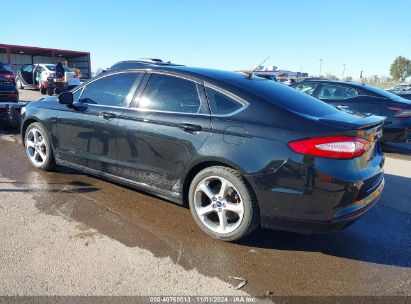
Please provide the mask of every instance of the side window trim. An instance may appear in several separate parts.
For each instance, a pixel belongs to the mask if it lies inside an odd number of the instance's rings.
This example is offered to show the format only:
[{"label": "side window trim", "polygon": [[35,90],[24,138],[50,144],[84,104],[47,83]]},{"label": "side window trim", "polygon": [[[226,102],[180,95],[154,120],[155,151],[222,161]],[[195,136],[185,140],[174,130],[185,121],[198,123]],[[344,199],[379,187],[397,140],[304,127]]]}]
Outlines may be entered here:
[{"label": "side window trim", "polygon": [[232,116],[241,112],[246,109],[249,105],[249,103],[236,95],[221,88],[210,83],[205,82],[204,85],[205,88],[209,88],[214,90],[221,94],[222,94],[242,104],[242,106],[234,111],[226,114],[214,114],[212,113],[210,104],[207,97],[208,107],[209,107],[211,116],[216,117],[227,117]]},{"label": "side window trim", "polygon": [[77,101],[74,101],[74,103],[80,103],[79,101],[81,98],[82,93],[83,95],[84,88],[87,86],[85,85],[76,90],[72,92],[73,96],[75,96],[73,95],[79,91],[81,91]]}]

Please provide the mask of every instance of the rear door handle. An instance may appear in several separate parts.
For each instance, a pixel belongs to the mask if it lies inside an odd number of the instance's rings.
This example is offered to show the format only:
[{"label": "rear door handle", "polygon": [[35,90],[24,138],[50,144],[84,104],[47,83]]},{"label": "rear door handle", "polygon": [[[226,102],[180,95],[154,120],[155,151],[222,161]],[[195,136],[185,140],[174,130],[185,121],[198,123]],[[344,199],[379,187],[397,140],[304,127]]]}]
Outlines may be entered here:
[{"label": "rear door handle", "polygon": [[104,119],[111,119],[116,117],[116,114],[108,112],[101,112],[99,113],[99,117],[100,117]]},{"label": "rear door handle", "polygon": [[202,126],[193,124],[183,124],[179,125],[179,128],[185,131],[190,132],[194,132],[201,131],[203,130]]},{"label": "rear door handle", "polygon": [[340,109],[348,109],[348,106],[344,105],[337,105],[336,107]]}]

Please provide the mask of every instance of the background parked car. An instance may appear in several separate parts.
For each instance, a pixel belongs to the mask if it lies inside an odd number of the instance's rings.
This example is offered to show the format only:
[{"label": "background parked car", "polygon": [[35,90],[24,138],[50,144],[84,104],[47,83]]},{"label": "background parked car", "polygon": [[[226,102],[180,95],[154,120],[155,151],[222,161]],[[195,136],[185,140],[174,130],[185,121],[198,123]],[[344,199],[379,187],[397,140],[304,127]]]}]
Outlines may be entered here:
[{"label": "background parked car", "polygon": [[15,82],[15,76],[11,70],[6,66],[0,63],[0,121],[9,125],[16,126],[19,122],[16,116],[17,114],[19,118],[18,112],[20,108],[17,103],[19,99],[19,94]]},{"label": "background parked car", "polygon": [[384,127],[384,132],[383,141],[388,142],[411,142],[411,101],[391,93],[378,88],[360,83],[350,82],[344,82],[329,80],[307,80],[302,82],[291,85],[291,87],[308,94],[336,107],[342,110],[347,111],[362,113],[366,115],[379,115],[387,117]]},{"label": "background parked car", "polygon": [[[49,77],[55,78],[56,70],[56,64],[34,64],[32,65],[26,65],[18,71],[16,78],[16,83],[19,89],[31,88],[32,89],[39,89],[39,83],[43,83],[47,82]],[[77,74],[67,67],[64,67],[65,73],[64,80],[67,84],[69,89],[78,86],[80,83],[80,79]]]},{"label": "background parked car", "polygon": [[410,91],[411,91],[411,84],[399,84],[397,85],[396,85],[385,90],[392,92]]},{"label": "background parked car", "polygon": [[400,84],[387,89],[387,91],[395,94],[403,98],[411,100],[411,84]]}]

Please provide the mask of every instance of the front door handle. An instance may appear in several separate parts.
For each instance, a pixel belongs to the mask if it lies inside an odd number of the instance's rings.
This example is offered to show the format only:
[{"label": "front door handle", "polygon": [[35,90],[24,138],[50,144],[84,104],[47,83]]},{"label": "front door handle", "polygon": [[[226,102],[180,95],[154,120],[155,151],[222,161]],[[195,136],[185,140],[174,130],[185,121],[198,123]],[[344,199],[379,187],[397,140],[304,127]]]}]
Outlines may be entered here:
[{"label": "front door handle", "polygon": [[111,119],[116,117],[116,114],[108,112],[101,112],[99,113],[99,117],[100,117],[104,119]]},{"label": "front door handle", "polygon": [[183,124],[179,125],[179,128],[185,131],[190,132],[196,132],[201,131],[203,130],[202,126],[193,124]]}]

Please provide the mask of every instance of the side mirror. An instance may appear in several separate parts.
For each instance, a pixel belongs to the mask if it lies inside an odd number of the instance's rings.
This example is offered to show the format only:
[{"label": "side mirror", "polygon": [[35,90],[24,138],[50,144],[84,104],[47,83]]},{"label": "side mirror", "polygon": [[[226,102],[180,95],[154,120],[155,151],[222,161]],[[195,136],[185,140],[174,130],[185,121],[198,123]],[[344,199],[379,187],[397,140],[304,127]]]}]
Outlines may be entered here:
[{"label": "side mirror", "polygon": [[59,103],[66,105],[72,105],[73,103],[73,94],[70,92],[64,92],[59,95],[58,98]]}]

